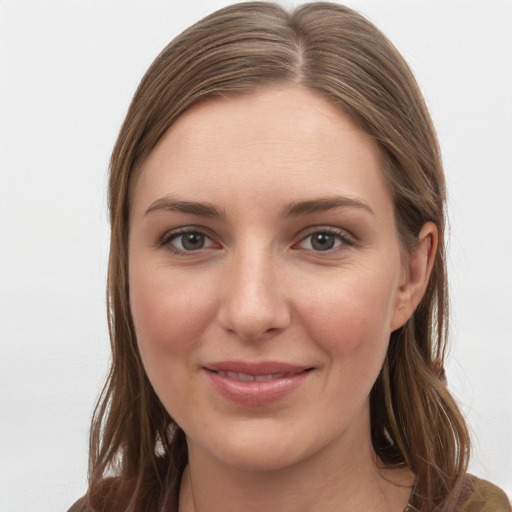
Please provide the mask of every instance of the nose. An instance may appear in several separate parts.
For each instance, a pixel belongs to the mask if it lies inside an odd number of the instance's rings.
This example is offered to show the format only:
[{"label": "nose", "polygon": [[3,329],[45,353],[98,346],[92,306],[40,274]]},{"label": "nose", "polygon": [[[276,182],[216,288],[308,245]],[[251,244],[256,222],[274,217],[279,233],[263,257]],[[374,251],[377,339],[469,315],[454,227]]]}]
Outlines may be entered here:
[{"label": "nose", "polygon": [[282,286],[284,277],[270,251],[259,251],[253,250],[235,256],[232,262],[227,266],[221,292],[221,303],[218,316],[219,322],[225,330],[235,333],[243,340],[261,340],[286,328],[290,322],[290,308]]}]

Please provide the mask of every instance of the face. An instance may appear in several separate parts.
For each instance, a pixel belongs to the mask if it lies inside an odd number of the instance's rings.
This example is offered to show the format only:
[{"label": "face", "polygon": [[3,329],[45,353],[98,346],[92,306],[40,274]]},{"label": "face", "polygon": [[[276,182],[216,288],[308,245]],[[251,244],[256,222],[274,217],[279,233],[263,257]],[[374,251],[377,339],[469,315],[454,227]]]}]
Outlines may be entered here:
[{"label": "face", "polygon": [[187,435],[190,457],[201,457],[239,468],[274,469],[295,464],[333,449],[348,450],[370,445],[368,396],[383,364],[391,332],[406,321],[402,306],[408,276],[402,261],[391,196],[382,174],[382,164],[377,145],[337,108],[312,92],[299,88],[269,90],[235,98],[209,100],[188,110],[167,132],[144,165],[134,189],[129,235],[129,270],[130,302],[139,348],[148,377],[165,408]]}]

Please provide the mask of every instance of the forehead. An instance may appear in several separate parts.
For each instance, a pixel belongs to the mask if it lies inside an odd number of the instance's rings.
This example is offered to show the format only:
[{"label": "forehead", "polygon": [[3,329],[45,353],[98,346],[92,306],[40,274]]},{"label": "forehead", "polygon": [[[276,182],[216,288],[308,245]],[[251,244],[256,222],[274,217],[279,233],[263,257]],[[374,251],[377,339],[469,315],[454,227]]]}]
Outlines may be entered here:
[{"label": "forehead", "polygon": [[150,157],[164,156],[165,148],[193,147],[198,158],[204,151],[213,156],[216,152],[225,156],[226,148],[233,154],[261,146],[265,146],[270,153],[278,152],[283,154],[282,148],[292,155],[299,149],[312,153],[319,153],[327,148],[332,152],[341,137],[350,136],[360,149],[377,157],[378,147],[343,110],[319,94],[302,87],[284,87],[282,88],[268,88],[262,91],[235,96],[207,99],[193,106],[180,116],[166,133]]},{"label": "forehead", "polygon": [[193,195],[195,200],[241,202],[265,197],[303,199],[307,196],[325,196],[333,193],[334,188],[338,194],[367,195],[371,188],[381,193],[368,200],[390,200],[382,172],[381,154],[375,141],[358,127],[343,111],[321,96],[303,88],[270,89],[247,95],[207,100],[189,109],[174,123],[151,153],[143,166],[140,178],[135,189],[134,203],[146,202],[165,192],[170,194]]}]

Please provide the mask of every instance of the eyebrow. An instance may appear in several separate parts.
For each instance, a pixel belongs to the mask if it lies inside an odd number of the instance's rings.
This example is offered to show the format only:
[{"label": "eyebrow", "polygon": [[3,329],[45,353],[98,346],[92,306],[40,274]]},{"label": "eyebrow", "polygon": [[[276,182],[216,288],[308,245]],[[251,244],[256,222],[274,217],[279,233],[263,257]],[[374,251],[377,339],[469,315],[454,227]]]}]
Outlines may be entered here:
[{"label": "eyebrow", "polygon": [[225,216],[223,211],[218,210],[214,205],[204,202],[200,202],[180,200],[171,196],[166,196],[153,202],[146,211],[144,215],[163,210],[172,211],[176,211],[181,213],[192,214],[205,217],[216,217],[221,218]]},{"label": "eyebrow", "polygon": [[361,209],[375,216],[375,214],[371,207],[363,201],[355,197],[343,196],[333,196],[292,203],[284,209],[281,215],[284,217],[296,217],[313,213],[326,211],[337,208],[352,208]]},{"label": "eyebrow", "polygon": [[[281,213],[281,217],[296,217],[318,212],[322,212],[337,208],[355,208],[364,210],[373,215],[374,211],[364,202],[357,198],[345,196],[333,196],[290,203]],[[225,213],[210,203],[181,200],[171,196],[166,196],[153,202],[146,211],[144,215],[163,210],[171,211],[213,218],[225,218]]]}]

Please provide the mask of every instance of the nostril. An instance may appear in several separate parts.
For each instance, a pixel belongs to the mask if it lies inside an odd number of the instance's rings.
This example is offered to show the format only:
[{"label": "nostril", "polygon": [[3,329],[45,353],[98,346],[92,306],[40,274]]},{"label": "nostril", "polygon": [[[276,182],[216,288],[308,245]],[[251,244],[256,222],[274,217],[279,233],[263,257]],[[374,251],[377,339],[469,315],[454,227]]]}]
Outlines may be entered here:
[{"label": "nostril", "polygon": [[261,341],[273,337],[288,326],[288,321],[284,318],[280,318],[276,315],[245,315],[232,313],[221,318],[221,324],[224,329],[234,333],[242,339],[246,341]]}]

